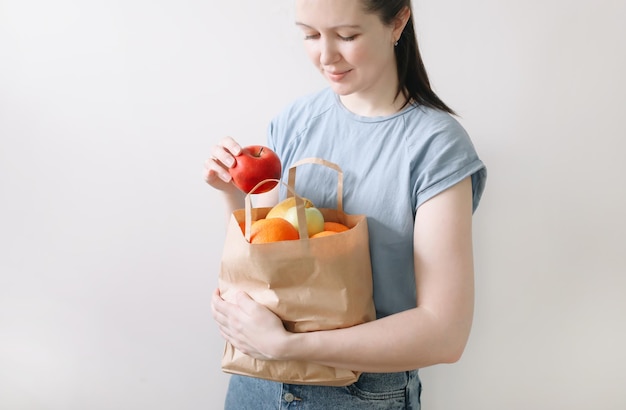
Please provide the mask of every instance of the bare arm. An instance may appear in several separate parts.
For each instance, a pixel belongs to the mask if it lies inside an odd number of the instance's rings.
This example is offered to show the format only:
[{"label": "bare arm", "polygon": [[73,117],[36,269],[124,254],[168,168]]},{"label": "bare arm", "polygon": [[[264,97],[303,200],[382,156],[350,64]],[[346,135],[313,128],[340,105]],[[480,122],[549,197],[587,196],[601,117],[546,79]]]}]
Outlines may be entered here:
[{"label": "bare arm", "polygon": [[224,337],[245,353],[261,359],[284,359],[305,360],[336,367],[369,372],[403,371],[441,363],[449,363],[459,360],[467,341],[472,323],[474,291],[471,222],[472,216],[472,203],[471,182],[469,178],[422,204],[418,210],[414,230],[414,252],[418,307],[382,319],[345,329],[304,333],[288,333],[277,317],[242,293],[234,303],[225,302],[216,291],[213,298],[213,313]]},{"label": "bare arm", "polygon": [[414,229],[414,254],[418,307],[388,317],[351,328],[329,331],[294,334],[284,346],[284,356],[293,359],[305,359],[332,366],[370,372],[402,371],[429,366],[434,364],[456,362],[460,357],[466,344],[472,324],[474,292],[472,242],[472,200],[471,181],[469,178],[428,201],[418,209]]}]

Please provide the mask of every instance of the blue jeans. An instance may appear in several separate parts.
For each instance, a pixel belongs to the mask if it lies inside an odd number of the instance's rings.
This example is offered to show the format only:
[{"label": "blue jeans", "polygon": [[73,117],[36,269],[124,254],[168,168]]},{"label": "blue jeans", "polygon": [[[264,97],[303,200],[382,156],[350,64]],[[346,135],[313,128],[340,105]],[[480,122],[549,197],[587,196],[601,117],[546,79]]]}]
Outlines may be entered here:
[{"label": "blue jeans", "polygon": [[420,410],[421,383],[416,369],[415,371],[392,373],[363,373],[357,382],[345,387],[335,387],[285,384],[244,376],[232,375],[230,381],[225,404],[225,410],[265,410],[300,409],[304,410],[355,409],[394,410],[399,409]]}]

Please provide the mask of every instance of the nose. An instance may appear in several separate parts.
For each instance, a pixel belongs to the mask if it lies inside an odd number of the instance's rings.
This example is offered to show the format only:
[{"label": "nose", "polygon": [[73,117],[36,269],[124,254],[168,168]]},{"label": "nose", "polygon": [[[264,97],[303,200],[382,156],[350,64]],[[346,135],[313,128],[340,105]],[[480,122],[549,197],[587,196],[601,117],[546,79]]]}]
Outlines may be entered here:
[{"label": "nose", "polygon": [[340,54],[334,41],[327,38],[320,40],[320,63],[323,65],[329,65],[337,62],[340,58]]}]

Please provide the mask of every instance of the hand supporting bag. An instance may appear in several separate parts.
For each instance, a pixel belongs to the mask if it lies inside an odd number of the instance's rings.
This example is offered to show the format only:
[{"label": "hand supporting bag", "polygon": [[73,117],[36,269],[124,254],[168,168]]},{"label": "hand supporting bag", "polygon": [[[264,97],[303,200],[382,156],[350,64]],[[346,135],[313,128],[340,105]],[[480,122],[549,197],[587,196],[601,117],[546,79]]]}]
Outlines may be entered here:
[{"label": "hand supporting bag", "polygon": [[[251,221],[265,217],[271,208],[252,208],[250,193],[246,197],[245,209],[237,210],[231,215],[226,237],[219,276],[219,287],[223,297],[228,301],[237,289],[246,292],[256,301],[266,306],[281,318],[287,330],[293,332],[306,332],[349,327],[375,319],[367,222],[365,215],[350,215],[343,212],[343,174],[338,165],[319,158],[308,158],[295,164],[289,171],[288,196],[294,196],[296,168],[304,164],[318,164],[337,170],[337,208],[319,208],[326,220],[343,223],[352,229],[332,235],[311,239],[306,235],[306,223],[300,223],[300,240],[255,244],[248,243],[240,227],[240,223],[245,223],[246,236],[249,236]],[[227,342],[221,364],[224,372],[261,378],[285,383],[342,386],[348,385],[358,380],[360,373],[346,369],[340,369],[302,361],[267,361],[254,359],[240,352]],[[303,200],[295,194],[299,221],[305,221]]]}]

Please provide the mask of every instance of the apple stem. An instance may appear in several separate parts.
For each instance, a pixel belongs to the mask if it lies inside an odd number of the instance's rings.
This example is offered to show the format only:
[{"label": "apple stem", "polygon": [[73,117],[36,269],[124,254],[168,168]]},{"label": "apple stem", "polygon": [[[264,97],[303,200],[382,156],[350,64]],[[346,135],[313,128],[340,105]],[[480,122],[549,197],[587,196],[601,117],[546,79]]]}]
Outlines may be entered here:
[{"label": "apple stem", "polygon": [[257,157],[260,157],[261,156],[264,149],[264,147],[261,147],[258,153]]}]

